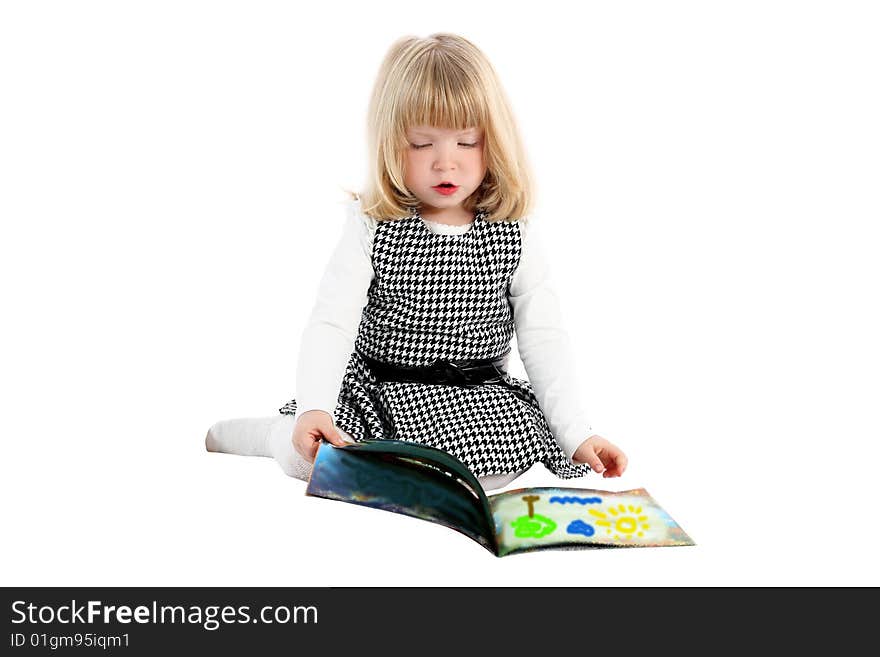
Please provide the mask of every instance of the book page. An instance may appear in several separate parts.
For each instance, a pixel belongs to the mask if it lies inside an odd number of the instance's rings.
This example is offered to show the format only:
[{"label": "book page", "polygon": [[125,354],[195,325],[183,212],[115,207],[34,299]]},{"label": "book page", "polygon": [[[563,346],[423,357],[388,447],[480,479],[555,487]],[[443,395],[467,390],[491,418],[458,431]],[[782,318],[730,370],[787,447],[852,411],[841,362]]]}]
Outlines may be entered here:
[{"label": "book page", "polygon": [[498,546],[498,556],[519,552],[547,549],[570,549],[604,547],[643,547],[693,545],[693,541],[671,517],[651,497],[644,488],[618,492],[573,488],[525,488],[492,495],[488,498],[492,509]]},{"label": "book page", "polygon": [[338,448],[323,442],[318,451],[307,489],[305,494],[382,509],[445,525],[462,533],[494,552],[494,534],[488,512],[488,500],[475,478],[465,476],[432,448],[388,440],[366,441]]}]

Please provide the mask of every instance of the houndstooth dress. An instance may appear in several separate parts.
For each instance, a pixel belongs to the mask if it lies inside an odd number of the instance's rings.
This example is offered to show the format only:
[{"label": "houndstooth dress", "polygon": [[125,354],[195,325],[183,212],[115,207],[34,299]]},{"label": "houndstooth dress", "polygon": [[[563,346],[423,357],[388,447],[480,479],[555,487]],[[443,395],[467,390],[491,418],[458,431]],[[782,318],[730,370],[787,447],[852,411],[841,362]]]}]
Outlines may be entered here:
[{"label": "houndstooth dress", "polygon": [[[335,411],[336,425],[358,441],[369,439],[393,439],[429,445],[455,455],[478,477],[524,471],[539,462],[561,478],[584,477],[590,470],[587,465],[572,465],[554,438],[529,382],[505,374],[502,383],[466,386],[378,381],[360,354],[400,366],[428,366],[438,359],[489,359],[509,350],[515,323],[506,292],[520,259],[522,241],[519,222],[490,221],[478,210],[473,226],[467,233],[448,235],[431,232],[415,209],[407,217],[377,223],[373,241],[372,262],[374,273],[359,326],[354,348],[345,371]],[[296,414],[295,398],[278,410],[283,414]]]}]

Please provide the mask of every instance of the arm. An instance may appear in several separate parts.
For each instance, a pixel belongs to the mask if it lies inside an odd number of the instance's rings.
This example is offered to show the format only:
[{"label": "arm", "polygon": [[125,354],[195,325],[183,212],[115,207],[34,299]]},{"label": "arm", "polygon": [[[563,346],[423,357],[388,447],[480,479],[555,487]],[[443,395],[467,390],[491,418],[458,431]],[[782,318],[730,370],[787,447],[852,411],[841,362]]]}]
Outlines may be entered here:
[{"label": "arm", "polygon": [[579,401],[580,393],[572,365],[573,359],[568,332],[564,329],[558,298],[553,288],[549,264],[545,258],[540,237],[529,220],[520,223],[522,239],[520,262],[511,280],[509,291],[509,300],[513,309],[518,350],[536,397],[553,433],[569,460],[584,439],[591,435],[590,423]]},{"label": "arm", "polygon": [[573,366],[574,359],[568,333],[564,327],[559,301],[553,287],[551,269],[545,256],[540,234],[529,220],[520,223],[522,242],[520,262],[512,278],[509,290],[509,300],[513,309],[518,350],[536,397],[553,434],[567,457],[574,463],[587,463],[597,472],[610,476],[622,475],[627,459],[620,450],[603,438],[593,433],[586,413],[580,403],[580,390]]},{"label": "arm", "polygon": [[[296,371],[297,428],[293,435],[301,434],[306,445],[306,433],[313,438],[315,451],[322,434],[329,433],[326,437],[335,443],[337,437],[334,414],[341,385],[352,351],[363,308],[367,300],[367,293],[374,274],[371,261],[372,243],[376,223],[361,213],[357,201],[349,201],[341,237],[331,256],[320,282],[315,303],[302,335]],[[299,417],[308,412],[309,430],[305,431]],[[320,430],[315,423],[319,424],[328,431]],[[322,410],[322,414],[309,413]]]}]

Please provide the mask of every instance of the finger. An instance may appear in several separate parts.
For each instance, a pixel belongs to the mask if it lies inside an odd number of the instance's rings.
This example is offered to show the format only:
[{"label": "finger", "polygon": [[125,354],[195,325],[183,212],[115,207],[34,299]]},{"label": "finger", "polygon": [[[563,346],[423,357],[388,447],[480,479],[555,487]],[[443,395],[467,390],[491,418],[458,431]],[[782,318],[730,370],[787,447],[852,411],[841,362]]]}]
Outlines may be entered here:
[{"label": "finger", "polygon": [[349,443],[344,440],[342,436],[336,428],[335,426],[329,425],[331,426],[322,427],[322,433],[324,438],[333,445],[339,447],[343,447]]},{"label": "finger", "polygon": [[602,473],[605,469],[605,467],[601,460],[590,445],[589,445],[584,454],[585,461],[591,469],[597,473]]},{"label": "finger", "polygon": [[605,477],[614,477],[621,476],[625,470],[627,465],[627,458],[623,453],[618,453],[613,456],[613,461],[604,474]]}]

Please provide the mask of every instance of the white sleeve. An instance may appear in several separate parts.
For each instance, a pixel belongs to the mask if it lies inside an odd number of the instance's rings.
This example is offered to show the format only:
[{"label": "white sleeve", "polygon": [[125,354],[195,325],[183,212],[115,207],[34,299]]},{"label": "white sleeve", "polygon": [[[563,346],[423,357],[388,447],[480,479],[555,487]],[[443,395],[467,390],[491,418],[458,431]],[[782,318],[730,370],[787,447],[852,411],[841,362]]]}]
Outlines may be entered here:
[{"label": "white sleeve", "polygon": [[593,434],[586,414],[581,406],[579,385],[573,367],[573,358],[569,336],[564,327],[559,301],[553,288],[550,267],[544,253],[540,235],[530,221],[524,219],[520,224],[522,239],[520,262],[511,280],[509,291],[509,300],[513,309],[518,351],[535,395],[553,434],[569,460],[582,442]]},{"label": "white sleeve", "polygon": [[374,275],[371,258],[375,221],[361,213],[358,201],[349,201],[341,237],[331,256],[320,282],[315,304],[302,335],[296,370],[296,386],[297,418],[305,411],[318,409],[328,412],[335,422],[335,409],[343,377],[352,352],[363,308],[366,304],[368,290]]}]

